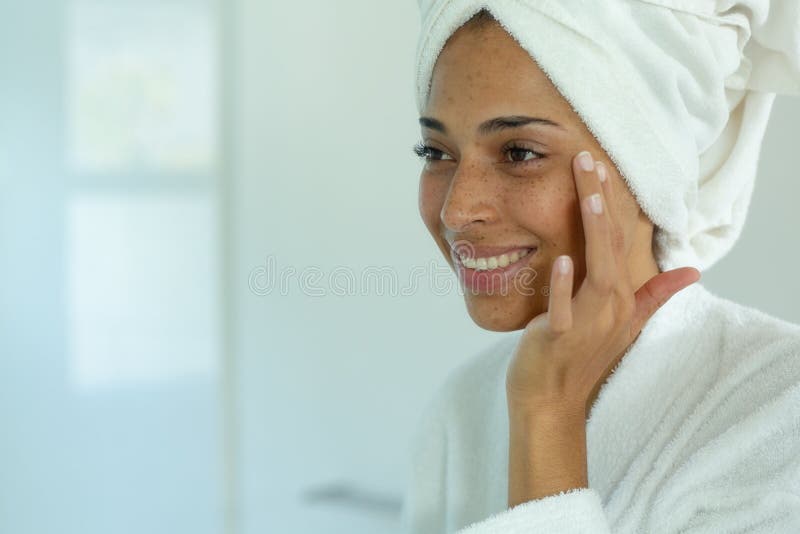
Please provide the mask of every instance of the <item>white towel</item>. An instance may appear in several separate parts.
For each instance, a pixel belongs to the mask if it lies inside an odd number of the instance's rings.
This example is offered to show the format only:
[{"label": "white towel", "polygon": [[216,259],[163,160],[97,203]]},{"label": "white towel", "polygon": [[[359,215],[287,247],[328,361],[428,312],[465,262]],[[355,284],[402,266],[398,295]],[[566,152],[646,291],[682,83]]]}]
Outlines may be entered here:
[{"label": "white towel", "polygon": [[656,225],[654,254],[661,272],[686,265],[705,271],[730,250],[741,233],[754,185],[759,153],[775,94],[800,95],[800,0],[419,0],[422,23],[417,52],[417,105],[422,115],[435,62],[448,37],[481,8],[487,9],[533,58],[577,113],[617,167],[646,215]]},{"label": "white towel", "polygon": [[601,390],[588,416],[586,440],[589,487],[522,503],[510,509],[507,505],[509,428],[505,389],[505,372],[521,332],[513,332],[458,367],[428,404],[411,442],[402,526],[404,534],[679,534],[796,534],[800,532],[800,327],[714,295],[697,282],[680,291],[656,311]]}]

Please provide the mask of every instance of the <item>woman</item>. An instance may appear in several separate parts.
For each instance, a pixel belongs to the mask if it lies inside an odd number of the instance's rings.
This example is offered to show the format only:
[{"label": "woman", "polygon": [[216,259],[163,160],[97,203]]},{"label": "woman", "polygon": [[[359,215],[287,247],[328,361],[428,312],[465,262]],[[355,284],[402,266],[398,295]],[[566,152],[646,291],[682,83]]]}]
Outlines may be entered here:
[{"label": "woman", "polygon": [[[755,176],[757,151],[775,92],[800,93],[800,3],[783,2],[784,12],[774,6],[760,36],[785,37],[782,69],[757,70],[777,58],[760,51],[744,55],[732,27],[743,11],[688,12],[667,2],[481,2],[421,1],[423,26],[418,57],[422,140],[415,150],[425,163],[420,179],[420,213],[429,231],[463,284],[468,312],[478,326],[495,331],[519,331],[458,367],[429,405],[414,438],[403,518],[404,533],[415,534],[674,532],[800,532],[800,327],[715,296],[697,282],[702,271],[730,250],[740,232]],[[641,30],[640,43],[623,62],[616,54],[636,39],[620,35],[611,25]],[[642,76],[653,63],[667,67],[670,85]],[[668,45],[692,40],[691,58],[669,53]],[[629,95],[613,88],[624,66],[636,70],[616,87],[632,90]],[[675,122],[660,131],[645,127],[666,118]],[[763,5],[747,7],[753,18],[769,10]],[[681,124],[694,133],[693,144],[682,139]],[[698,45],[697,30],[708,31],[707,46]],[[760,35],[752,20],[746,36]],[[668,68],[678,65],[687,72],[675,75]]]}]

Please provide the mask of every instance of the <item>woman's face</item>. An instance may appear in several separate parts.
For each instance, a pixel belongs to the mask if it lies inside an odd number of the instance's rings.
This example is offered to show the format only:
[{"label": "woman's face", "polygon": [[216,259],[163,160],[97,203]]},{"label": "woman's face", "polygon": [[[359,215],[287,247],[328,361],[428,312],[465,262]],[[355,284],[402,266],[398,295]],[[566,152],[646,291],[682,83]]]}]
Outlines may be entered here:
[{"label": "woman's face", "polygon": [[[478,325],[493,332],[522,329],[534,317],[547,310],[549,278],[554,260],[563,253],[571,256],[575,267],[573,291],[577,291],[585,276],[584,233],[572,168],[573,157],[584,149],[606,164],[616,194],[615,207],[625,227],[626,251],[630,251],[634,234],[643,236],[650,272],[653,266],[650,235],[638,230],[645,218],[598,142],[529,55],[496,23],[479,28],[461,27],[449,40],[436,62],[429,99],[420,120],[426,162],[420,178],[419,209],[425,224],[450,265],[459,273],[469,314]],[[479,259],[493,256],[501,261],[495,269],[486,271],[464,269],[451,247]],[[504,270],[502,251],[535,249]],[[495,283],[473,286],[465,280],[472,274]],[[522,124],[518,117],[542,118],[556,125],[533,121]],[[499,271],[516,274],[505,283]],[[495,265],[491,260],[483,268]]]}]

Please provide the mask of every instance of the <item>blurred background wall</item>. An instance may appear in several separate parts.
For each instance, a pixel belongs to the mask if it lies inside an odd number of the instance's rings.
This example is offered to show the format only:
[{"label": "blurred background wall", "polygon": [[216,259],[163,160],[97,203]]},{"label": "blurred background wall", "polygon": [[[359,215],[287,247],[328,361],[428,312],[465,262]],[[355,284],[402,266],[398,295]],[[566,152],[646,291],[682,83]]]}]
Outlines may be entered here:
[{"label": "blurred background wall", "polygon": [[[0,527],[2,533],[121,534],[397,533],[407,442],[425,402],[453,366],[502,335],[481,330],[470,321],[449,271],[416,212],[419,163],[410,151],[419,136],[413,90],[413,62],[418,26],[416,3],[361,0],[282,2],[255,0],[0,0]],[[770,123],[748,223],[736,248],[703,276],[703,283],[716,293],[798,323],[794,201],[800,190],[792,164],[800,115],[800,101],[778,97]]]}]

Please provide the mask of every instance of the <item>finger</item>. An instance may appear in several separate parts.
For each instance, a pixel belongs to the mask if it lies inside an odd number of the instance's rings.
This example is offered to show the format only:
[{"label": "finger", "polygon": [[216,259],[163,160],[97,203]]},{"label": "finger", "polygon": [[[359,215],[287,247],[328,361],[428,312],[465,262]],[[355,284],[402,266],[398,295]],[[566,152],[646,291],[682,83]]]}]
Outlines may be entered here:
[{"label": "finger", "polygon": [[616,271],[617,290],[624,293],[625,298],[630,298],[633,289],[627,262],[624,229],[621,222],[622,218],[619,212],[620,207],[617,202],[617,198],[613,189],[611,170],[613,166],[601,161],[596,161],[597,172],[601,185],[602,194],[605,207],[612,253],[615,259]]},{"label": "finger", "polygon": [[[602,193],[602,186],[597,175],[593,157],[587,151],[583,151],[573,160],[573,166],[585,237],[586,277],[580,288],[581,300],[584,294],[594,302],[590,304],[590,309],[596,309],[612,290],[617,266],[612,250],[609,233],[609,223]],[[588,153],[588,159],[583,159]]]},{"label": "finger", "polygon": [[602,161],[596,161],[598,178],[601,183],[601,190],[604,202],[607,209],[607,216],[609,220],[611,242],[614,249],[615,253],[624,254],[624,249],[623,230],[620,224],[620,216],[618,212],[619,208],[612,183],[611,172],[608,165]]},{"label": "finger", "polygon": [[566,332],[572,328],[572,308],[573,268],[571,259],[567,254],[559,257],[553,263],[550,279],[550,289],[548,309],[548,321],[551,331],[558,333]]},{"label": "finger", "polygon": [[637,335],[640,330],[653,314],[676,293],[700,279],[700,272],[692,267],[683,267],[658,274],[648,281],[635,293],[636,303],[636,310],[632,321],[633,335]]}]

